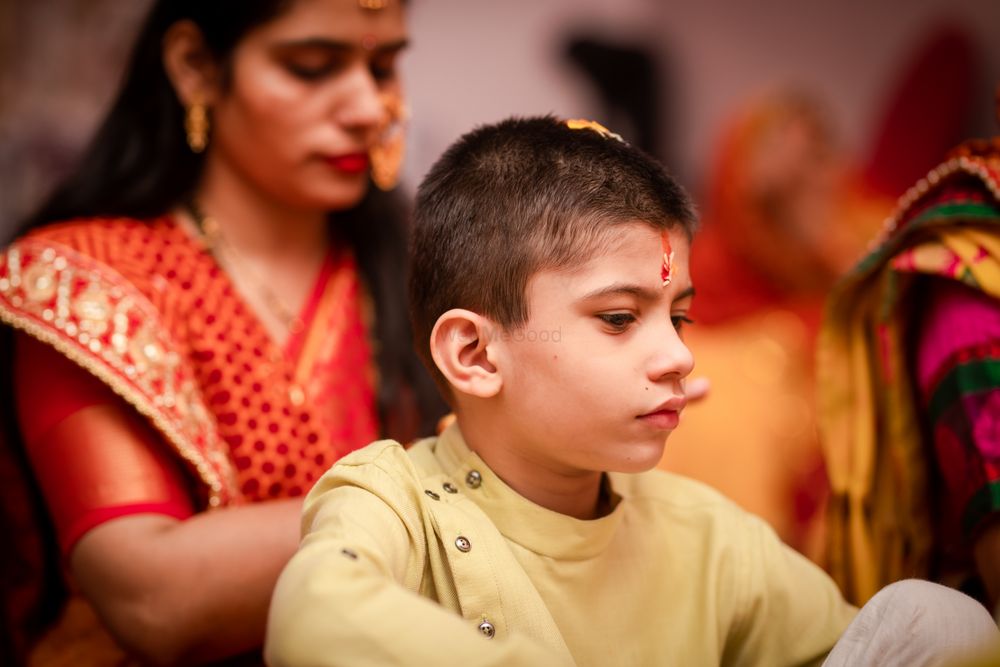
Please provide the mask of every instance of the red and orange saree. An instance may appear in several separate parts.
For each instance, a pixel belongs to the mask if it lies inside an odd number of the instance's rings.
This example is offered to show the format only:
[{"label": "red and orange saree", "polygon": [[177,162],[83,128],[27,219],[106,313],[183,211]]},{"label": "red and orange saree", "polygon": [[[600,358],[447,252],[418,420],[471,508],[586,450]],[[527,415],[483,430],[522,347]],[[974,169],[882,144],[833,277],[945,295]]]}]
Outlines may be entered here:
[{"label": "red and orange saree", "polygon": [[[351,252],[332,250],[300,317],[304,326],[283,343],[274,342],[197,236],[168,215],[156,220],[102,219],[72,221],[40,228],[0,253],[0,321],[16,330],[15,388],[25,448],[65,555],[88,529],[117,516],[152,511],[179,517],[230,505],[302,495],[337,458],[374,440],[378,434],[372,356],[364,314],[364,293]],[[87,427],[86,411],[104,405],[125,406],[136,422],[125,426],[137,438],[125,439]],[[123,441],[148,443],[149,451],[130,451]]]}]

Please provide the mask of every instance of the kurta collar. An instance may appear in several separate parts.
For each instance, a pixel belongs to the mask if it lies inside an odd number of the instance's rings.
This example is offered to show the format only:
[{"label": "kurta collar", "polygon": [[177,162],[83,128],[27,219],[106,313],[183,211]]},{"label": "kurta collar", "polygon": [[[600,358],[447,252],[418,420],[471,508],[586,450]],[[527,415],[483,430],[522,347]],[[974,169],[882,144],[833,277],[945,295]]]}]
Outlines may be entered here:
[{"label": "kurta collar", "polygon": [[625,511],[624,504],[611,483],[609,476],[605,475],[605,483],[609,485],[615,507],[611,513],[598,519],[582,520],[555,512],[529,501],[503,482],[465,442],[457,423],[452,423],[438,438],[435,455],[446,474],[462,494],[473,500],[489,517],[506,538],[537,554],[563,560],[584,560],[604,552],[616,533]]}]

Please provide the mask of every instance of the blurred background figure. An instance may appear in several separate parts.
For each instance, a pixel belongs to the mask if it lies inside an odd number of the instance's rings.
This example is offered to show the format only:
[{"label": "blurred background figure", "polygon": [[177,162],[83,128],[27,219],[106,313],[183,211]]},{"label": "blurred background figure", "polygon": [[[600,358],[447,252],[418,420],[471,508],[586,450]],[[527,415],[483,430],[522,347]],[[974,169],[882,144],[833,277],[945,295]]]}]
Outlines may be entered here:
[{"label": "blurred background figure", "polygon": [[[986,134],[992,125],[986,109],[994,80],[1000,78],[1000,47],[989,29],[1000,21],[1000,5],[980,0],[918,0],[871,3],[803,5],[793,0],[768,0],[750,5],[729,0],[618,0],[513,0],[503,3],[439,0],[415,4],[410,11],[412,37],[419,46],[403,64],[413,116],[404,171],[403,188],[413,188],[430,164],[457,135],[479,123],[498,120],[511,114],[552,113],[566,117],[585,116],[602,120],[662,159],[693,192],[704,191],[720,129],[761,90],[801,89],[822,104],[839,141],[856,166],[867,163],[880,126],[872,121],[884,113],[887,91],[900,79],[900,70],[931,27],[945,21],[957,26],[969,36],[984,67],[975,83],[976,102],[967,135]],[[11,197],[29,201],[19,208],[31,211],[58,174],[31,167],[37,162],[17,146],[47,135],[63,154],[74,155],[109,99],[122,67],[114,53],[126,50],[133,27],[150,0],[134,0],[126,6],[106,0],[5,0],[0,7],[0,127],[5,128],[0,153],[0,207],[7,211]],[[656,126],[623,110],[624,100],[637,96],[632,85],[622,93],[622,81],[652,82],[659,90],[643,91]],[[606,63],[583,65],[588,53],[567,59],[571,45],[583,43],[609,55]],[[0,215],[0,229],[11,230],[18,218]],[[8,161],[2,157],[9,148],[28,158]],[[600,77],[609,64],[625,64],[611,68],[617,81]],[[30,195],[25,172],[36,172]]]},{"label": "blurred background figure", "polygon": [[822,106],[803,92],[783,91],[753,101],[724,133],[703,204],[702,229],[692,248],[692,277],[698,293],[691,314],[696,323],[685,336],[697,360],[697,375],[712,381],[709,398],[688,408],[661,465],[708,482],[771,523],[786,542],[816,558],[820,551],[813,531],[823,497],[823,475],[812,406],[812,345],[826,291],[861,245],[856,239],[873,229],[889,208],[888,202],[872,202],[866,211],[849,211],[848,158],[835,139]]},{"label": "blurred background figure", "polygon": [[159,0],[141,25],[123,80],[94,137],[57,188],[0,254],[0,469],[1,663],[42,665],[199,664],[228,660],[257,665],[270,595],[279,572],[298,545],[301,501],[313,482],[341,456],[387,434],[404,441],[431,432],[444,407],[412,348],[405,303],[405,206],[393,189],[399,173],[405,105],[397,64],[410,39],[401,0]]},{"label": "blurred background figure", "polygon": [[[704,200],[703,230],[692,249],[692,275],[699,292],[691,314],[696,322],[687,339],[699,361],[698,373],[711,379],[710,399],[690,408],[661,465],[704,480],[770,521],[785,540],[817,560],[822,559],[823,506],[827,491],[814,411],[814,347],[827,291],[855,260],[894,205],[893,187],[922,163],[928,169],[935,155],[964,131],[978,67],[966,33],[944,26],[921,43],[889,94],[867,165],[848,154],[831,126],[828,109],[809,93],[798,90],[778,91],[751,101],[723,134]],[[901,160],[884,147],[897,144],[900,129],[917,130]]]},{"label": "blurred background figure", "polygon": [[[886,584],[907,577],[930,578],[962,590],[983,602],[1000,619],[1000,582],[1000,137],[965,143],[908,190],[884,228],[876,248],[860,262],[832,294],[820,339],[818,372],[823,442],[832,488],[829,535],[829,569],[849,598],[860,605]],[[998,119],[1000,123],[1000,87],[998,91]]]},{"label": "blurred background figure", "polygon": [[673,124],[669,117],[669,107],[664,103],[671,88],[654,45],[627,42],[619,45],[600,36],[584,33],[569,36],[566,48],[567,61],[578,67],[592,85],[598,96],[601,117],[608,119],[609,126],[630,137],[630,142],[667,165],[676,162],[663,154],[667,143],[662,136]]}]

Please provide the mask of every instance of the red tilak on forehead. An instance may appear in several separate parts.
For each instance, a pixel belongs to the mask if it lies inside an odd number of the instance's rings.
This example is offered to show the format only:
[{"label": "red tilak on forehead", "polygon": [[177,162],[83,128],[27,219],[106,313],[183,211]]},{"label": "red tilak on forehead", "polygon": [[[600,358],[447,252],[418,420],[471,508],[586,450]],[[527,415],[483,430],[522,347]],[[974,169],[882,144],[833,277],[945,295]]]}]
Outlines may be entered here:
[{"label": "red tilak on forehead", "polygon": [[672,249],[667,231],[661,232],[661,240],[663,252],[662,259],[661,274],[662,286],[665,287],[671,283],[672,276],[674,253]]}]

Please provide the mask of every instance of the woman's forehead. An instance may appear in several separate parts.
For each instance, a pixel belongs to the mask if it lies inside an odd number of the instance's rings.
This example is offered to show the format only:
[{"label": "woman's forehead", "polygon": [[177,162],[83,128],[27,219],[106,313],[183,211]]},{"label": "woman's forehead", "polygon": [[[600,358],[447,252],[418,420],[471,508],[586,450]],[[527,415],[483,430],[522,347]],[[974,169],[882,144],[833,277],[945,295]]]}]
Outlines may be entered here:
[{"label": "woman's forehead", "polygon": [[288,9],[269,22],[260,27],[261,34],[271,39],[286,40],[319,40],[324,39],[361,45],[372,35],[381,41],[387,39],[397,40],[405,38],[406,30],[402,3],[398,0],[377,0],[383,4],[375,10],[375,0],[292,0]]}]

